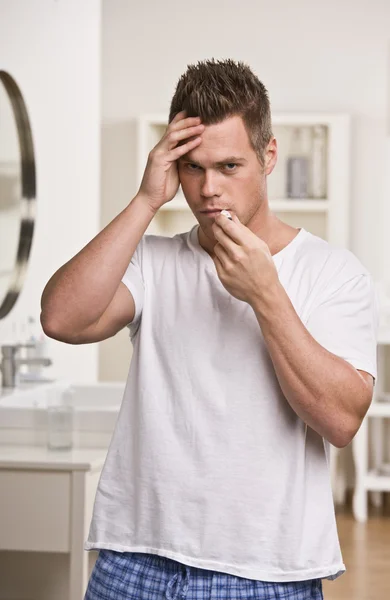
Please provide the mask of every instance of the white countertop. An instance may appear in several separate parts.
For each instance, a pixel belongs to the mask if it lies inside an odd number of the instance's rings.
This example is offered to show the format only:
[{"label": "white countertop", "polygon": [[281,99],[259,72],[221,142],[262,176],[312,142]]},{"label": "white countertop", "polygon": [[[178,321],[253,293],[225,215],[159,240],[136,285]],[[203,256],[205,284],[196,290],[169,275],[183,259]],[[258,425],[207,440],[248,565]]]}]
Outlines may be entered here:
[{"label": "white countertop", "polygon": [[19,382],[16,386],[12,388],[8,388],[0,387],[0,399],[5,398],[11,398],[16,395],[20,396],[22,394],[26,397],[32,394],[42,393],[42,390],[44,394],[48,391],[55,389],[61,389],[65,388],[69,386],[69,382],[58,380],[48,381],[36,380],[38,381],[24,382]]},{"label": "white countertop", "polygon": [[0,469],[63,470],[69,471],[78,470],[90,471],[100,470],[103,466],[108,451],[101,448],[94,449],[92,448],[75,448],[71,450],[62,450],[58,451],[50,450],[43,446],[11,445],[0,445]]}]

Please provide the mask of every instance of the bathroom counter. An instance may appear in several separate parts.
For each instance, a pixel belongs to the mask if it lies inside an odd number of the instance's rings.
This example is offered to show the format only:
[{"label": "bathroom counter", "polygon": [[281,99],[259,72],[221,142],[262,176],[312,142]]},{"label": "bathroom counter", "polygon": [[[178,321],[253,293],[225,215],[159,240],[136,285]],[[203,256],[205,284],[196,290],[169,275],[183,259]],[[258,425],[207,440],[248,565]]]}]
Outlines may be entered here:
[{"label": "bathroom counter", "polygon": [[21,445],[0,445],[0,469],[25,470],[45,470],[68,471],[94,471],[102,469],[107,454],[107,450],[100,448],[95,449],[87,448],[75,448],[71,450],[49,450],[45,446]]},{"label": "bathroom counter", "polygon": [[75,448],[71,450],[53,451],[43,446],[2,444],[0,448],[0,510],[0,551],[7,552],[15,551],[66,554],[70,557],[67,562],[68,580],[68,600],[82,600],[85,593],[88,576],[88,552],[84,551],[84,543],[88,535],[96,492],[107,450],[102,448]]}]

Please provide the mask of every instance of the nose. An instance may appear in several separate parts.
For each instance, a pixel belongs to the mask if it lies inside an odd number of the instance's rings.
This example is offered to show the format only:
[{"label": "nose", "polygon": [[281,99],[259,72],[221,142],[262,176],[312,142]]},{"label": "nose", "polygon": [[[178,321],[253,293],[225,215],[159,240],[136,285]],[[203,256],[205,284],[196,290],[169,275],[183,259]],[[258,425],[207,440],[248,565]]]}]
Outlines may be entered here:
[{"label": "nose", "polygon": [[216,196],[220,196],[221,192],[219,184],[219,174],[211,171],[206,170],[204,171],[203,180],[201,186],[201,195],[206,198]]}]

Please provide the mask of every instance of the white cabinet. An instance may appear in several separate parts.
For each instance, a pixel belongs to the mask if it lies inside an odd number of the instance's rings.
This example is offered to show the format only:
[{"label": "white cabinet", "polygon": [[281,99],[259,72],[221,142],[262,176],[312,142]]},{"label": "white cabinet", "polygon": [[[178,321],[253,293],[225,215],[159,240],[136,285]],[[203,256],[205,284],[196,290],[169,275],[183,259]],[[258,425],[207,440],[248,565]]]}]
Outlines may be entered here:
[{"label": "white cabinet", "polygon": [[71,540],[70,530],[71,510],[71,494],[72,474],[68,472],[46,472],[18,470],[0,470],[0,489],[3,490],[0,496],[0,550],[69,552]]},{"label": "white cabinet", "polygon": [[[304,228],[336,245],[349,247],[350,175],[349,171],[350,139],[350,117],[344,114],[318,113],[276,113],[272,115],[273,131],[278,143],[278,162],[273,172],[268,178],[268,190],[271,209],[283,220],[293,226]],[[313,163],[315,139],[314,133],[319,126],[323,129],[325,136],[325,156],[324,179],[325,197],[308,197],[297,199],[287,197],[287,161],[291,154],[292,138],[298,129],[305,133],[306,147],[302,150],[310,157],[310,176],[318,172],[318,165]],[[142,115],[138,118],[137,149],[137,184],[140,185],[149,153],[162,136],[167,126],[167,115],[162,114]],[[155,233],[172,235],[180,213],[181,218],[180,225],[182,231],[183,219],[190,228],[196,221],[187,204],[180,187],[177,196],[159,210],[147,233]],[[308,190],[315,188],[318,196],[318,186],[313,186],[310,180]]]},{"label": "white cabinet", "polygon": [[[81,449],[70,451],[50,452],[43,447],[33,446],[0,446],[0,553],[11,552],[55,553],[68,555],[67,590],[67,600],[83,600],[88,578],[88,553],[83,549],[90,525],[95,495],[101,471],[106,455],[106,450]],[[18,569],[11,580],[12,589],[21,597],[32,598],[40,596],[40,600],[50,600],[61,595],[56,592],[56,581],[51,582],[54,589],[50,589],[49,576],[43,585],[44,597],[38,582],[37,589],[25,589],[23,570]],[[6,585],[3,579],[2,587]]]}]

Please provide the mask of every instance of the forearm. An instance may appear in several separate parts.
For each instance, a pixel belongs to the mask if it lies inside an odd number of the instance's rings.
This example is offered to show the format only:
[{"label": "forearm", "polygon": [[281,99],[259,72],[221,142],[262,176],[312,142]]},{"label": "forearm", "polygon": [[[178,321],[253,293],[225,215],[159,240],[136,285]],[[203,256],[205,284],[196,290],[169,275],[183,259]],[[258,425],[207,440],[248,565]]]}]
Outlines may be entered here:
[{"label": "forearm", "polygon": [[255,301],[252,305],[263,334],[282,391],[290,405],[302,420],[337,447],[345,446],[357,431],[367,409],[366,392],[364,382],[357,370],[341,358],[329,352],[316,341],[302,323],[281,284],[277,284],[264,295]]},{"label": "forearm", "polygon": [[143,198],[136,196],[127,207],[77,254],[51,277],[43,292],[41,300],[41,322],[44,329],[60,331],[62,327],[76,331],[80,331],[97,321],[101,316],[111,301],[140,240],[145,232],[155,213]]}]

